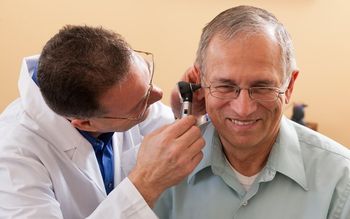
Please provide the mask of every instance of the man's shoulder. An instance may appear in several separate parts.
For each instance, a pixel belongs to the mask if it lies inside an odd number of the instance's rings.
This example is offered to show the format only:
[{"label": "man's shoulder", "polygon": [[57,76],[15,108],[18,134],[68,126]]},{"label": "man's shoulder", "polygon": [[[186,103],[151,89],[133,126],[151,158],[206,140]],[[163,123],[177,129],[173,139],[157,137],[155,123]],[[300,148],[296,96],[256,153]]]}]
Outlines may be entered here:
[{"label": "man's shoulder", "polygon": [[322,134],[318,132],[312,130],[308,128],[297,124],[293,124],[298,136],[298,140],[301,146],[302,151],[306,152],[307,154],[312,153],[321,156],[325,159],[334,159],[339,161],[343,160],[348,165],[350,165],[350,152],[349,148]]}]

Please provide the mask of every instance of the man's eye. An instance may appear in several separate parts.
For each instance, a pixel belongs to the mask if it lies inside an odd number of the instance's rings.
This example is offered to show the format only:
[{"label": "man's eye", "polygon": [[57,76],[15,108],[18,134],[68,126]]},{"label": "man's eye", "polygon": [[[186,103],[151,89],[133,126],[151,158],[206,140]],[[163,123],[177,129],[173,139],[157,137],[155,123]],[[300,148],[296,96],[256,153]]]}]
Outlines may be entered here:
[{"label": "man's eye", "polygon": [[233,92],[237,92],[238,88],[237,90],[237,87],[228,85],[218,85],[213,88],[218,92],[224,93]]},{"label": "man's eye", "polygon": [[264,94],[276,92],[275,91],[273,88],[257,87],[255,88],[253,88],[253,92],[259,94]]}]

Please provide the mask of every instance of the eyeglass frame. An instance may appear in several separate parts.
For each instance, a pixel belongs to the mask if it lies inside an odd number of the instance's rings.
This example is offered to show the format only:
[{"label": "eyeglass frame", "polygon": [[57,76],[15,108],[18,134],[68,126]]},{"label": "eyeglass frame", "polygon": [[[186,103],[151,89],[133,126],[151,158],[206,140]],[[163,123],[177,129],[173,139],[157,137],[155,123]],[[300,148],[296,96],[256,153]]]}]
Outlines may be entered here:
[{"label": "eyeglass frame", "polygon": [[[242,88],[236,85],[232,85],[226,84],[226,85],[234,88],[238,88],[237,94],[235,98],[224,98],[213,95],[212,88],[211,88],[213,83],[209,83],[211,84],[208,86],[205,85],[205,83],[203,83],[202,88],[206,88],[209,89],[209,94],[214,97],[223,100],[227,100],[232,99],[234,100],[238,98],[239,97],[242,90],[247,90],[248,92],[248,94],[251,100],[263,102],[269,102],[276,101],[280,95],[285,94],[285,93],[288,89],[291,79],[291,77],[288,77],[286,81],[282,84],[280,88],[276,87],[256,87]],[[275,92],[276,95],[274,99],[268,100],[257,99],[252,96],[252,89],[258,89],[260,88],[269,89]],[[285,91],[281,91],[283,87],[285,87],[287,83],[288,86],[283,90]]]},{"label": "eyeglass frame", "polygon": [[104,116],[100,116],[96,118],[108,119],[123,120],[128,120],[133,121],[138,120],[143,117],[147,109],[147,105],[151,91],[153,90],[153,80],[155,64],[154,63],[154,57],[153,53],[140,50],[132,50],[135,52],[144,54],[149,55],[151,56],[152,64],[152,70],[151,67],[147,62],[149,62],[142,57],[146,63],[148,67],[148,69],[151,74],[150,82],[148,83],[149,87],[146,93],[146,94],[142,100],[143,102],[144,100],[144,105],[142,110],[140,114],[138,116],[134,117],[120,117]]}]

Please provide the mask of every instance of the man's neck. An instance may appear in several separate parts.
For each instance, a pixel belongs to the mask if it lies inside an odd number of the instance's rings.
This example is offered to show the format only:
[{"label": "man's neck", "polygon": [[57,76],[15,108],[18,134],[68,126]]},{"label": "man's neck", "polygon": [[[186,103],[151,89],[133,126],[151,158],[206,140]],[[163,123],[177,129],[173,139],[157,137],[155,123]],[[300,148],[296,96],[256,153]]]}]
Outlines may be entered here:
[{"label": "man's neck", "polygon": [[225,154],[227,159],[234,168],[240,173],[245,176],[252,176],[256,174],[261,171],[264,166],[265,166],[274,143],[276,138],[274,138],[271,142],[261,145],[256,145],[248,148],[236,147],[223,141],[223,150]]}]

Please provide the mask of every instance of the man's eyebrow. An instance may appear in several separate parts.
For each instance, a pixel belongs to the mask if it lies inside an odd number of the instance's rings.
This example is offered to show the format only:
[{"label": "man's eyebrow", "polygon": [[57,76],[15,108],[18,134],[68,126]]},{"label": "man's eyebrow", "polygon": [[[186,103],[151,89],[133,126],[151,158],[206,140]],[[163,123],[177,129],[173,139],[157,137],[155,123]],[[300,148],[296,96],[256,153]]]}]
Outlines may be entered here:
[{"label": "man's eyebrow", "polygon": [[236,84],[236,82],[234,80],[222,78],[214,78],[214,80],[210,82],[212,83],[216,83],[231,84]]},{"label": "man's eyebrow", "polygon": [[[276,85],[275,81],[267,79],[263,79],[259,80],[251,81],[249,86],[253,87],[266,86],[276,86]],[[216,78],[210,83],[218,83],[234,85],[238,85],[238,84],[235,80],[223,78]]]},{"label": "man's eyebrow", "polygon": [[276,82],[272,80],[256,80],[258,81],[253,81],[250,86],[258,87],[261,86],[276,86]]}]

